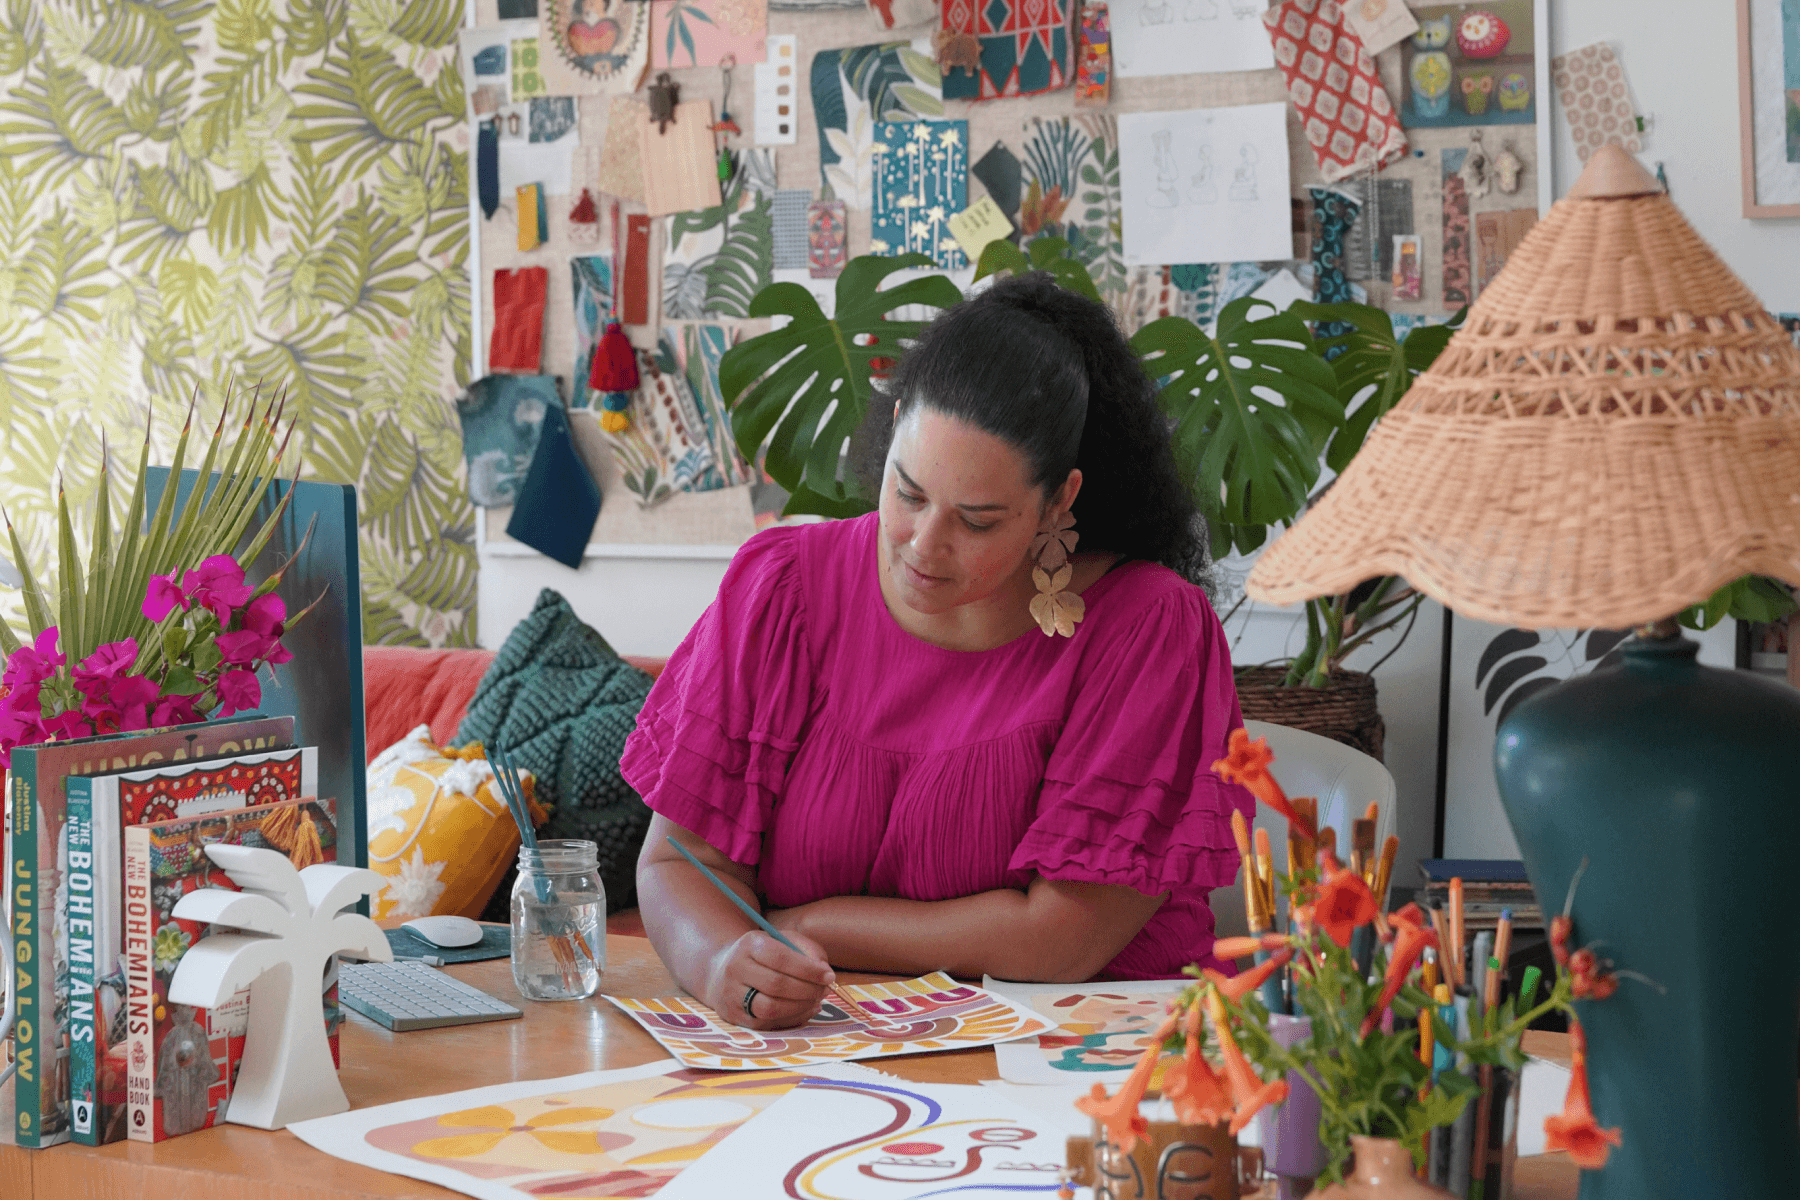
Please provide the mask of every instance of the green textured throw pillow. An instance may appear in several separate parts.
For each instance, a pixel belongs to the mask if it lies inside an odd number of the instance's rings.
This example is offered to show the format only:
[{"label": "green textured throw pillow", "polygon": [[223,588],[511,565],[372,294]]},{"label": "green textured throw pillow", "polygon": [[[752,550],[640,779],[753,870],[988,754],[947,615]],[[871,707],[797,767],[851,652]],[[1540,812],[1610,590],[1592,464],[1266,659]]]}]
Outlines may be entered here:
[{"label": "green textured throw pillow", "polygon": [[[539,837],[592,840],[598,846],[599,875],[605,885],[609,912],[635,905],[635,863],[652,813],[619,773],[620,757],[653,682],[649,675],[621,659],[599,633],[581,621],[561,594],[544,588],[529,615],[515,627],[482,678],[457,733],[458,746],[476,742],[505,749],[519,766],[535,774],[537,799],[553,810]],[[495,902],[504,904],[511,891],[510,874]]]}]

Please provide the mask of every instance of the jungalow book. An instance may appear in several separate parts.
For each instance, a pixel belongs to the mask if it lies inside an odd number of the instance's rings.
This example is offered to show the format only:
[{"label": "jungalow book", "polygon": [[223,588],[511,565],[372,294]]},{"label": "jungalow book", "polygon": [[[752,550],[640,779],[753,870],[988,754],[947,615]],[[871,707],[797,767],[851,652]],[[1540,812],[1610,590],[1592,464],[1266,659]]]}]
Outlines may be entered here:
[{"label": "jungalow book", "polygon": [[7,892],[11,904],[18,995],[14,1042],[15,1074],[0,1090],[0,1113],[6,1117],[2,1137],[28,1149],[57,1144],[69,1138],[68,1043],[69,966],[67,960],[67,869],[59,860],[64,843],[66,777],[292,745],[294,724],[292,717],[240,718],[126,734],[13,748],[8,775],[12,830]]}]

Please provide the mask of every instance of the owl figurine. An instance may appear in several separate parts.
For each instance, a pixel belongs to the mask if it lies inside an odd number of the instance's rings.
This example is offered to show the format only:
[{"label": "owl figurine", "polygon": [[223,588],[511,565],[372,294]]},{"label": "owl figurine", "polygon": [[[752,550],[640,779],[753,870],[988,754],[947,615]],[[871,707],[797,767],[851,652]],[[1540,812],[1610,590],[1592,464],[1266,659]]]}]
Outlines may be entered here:
[{"label": "owl figurine", "polygon": [[1531,106],[1531,83],[1529,77],[1523,71],[1506,71],[1499,79],[1496,98],[1500,110],[1508,112],[1523,112]]},{"label": "owl figurine", "polygon": [[1419,31],[1411,37],[1414,48],[1409,74],[1414,106],[1418,116],[1425,118],[1443,118],[1448,116],[1452,73],[1451,61],[1445,49],[1451,39],[1451,19],[1447,16],[1421,21]]},{"label": "owl figurine", "polygon": [[1495,81],[1492,73],[1482,73],[1477,75],[1464,75],[1461,80],[1461,88],[1465,110],[1472,116],[1484,115],[1488,106],[1489,99],[1495,88]]}]

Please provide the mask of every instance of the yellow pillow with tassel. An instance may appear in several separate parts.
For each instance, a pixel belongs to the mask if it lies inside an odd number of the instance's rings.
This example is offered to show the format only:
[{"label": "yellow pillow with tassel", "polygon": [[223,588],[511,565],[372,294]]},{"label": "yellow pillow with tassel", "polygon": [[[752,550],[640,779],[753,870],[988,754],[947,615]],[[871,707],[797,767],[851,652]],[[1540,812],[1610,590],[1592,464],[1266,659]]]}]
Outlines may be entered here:
[{"label": "yellow pillow with tassel", "polygon": [[[422,723],[398,743],[381,752],[367,768],[369,867],[389,880],[373,901],[374,917],[402,919],[448,913],[478,919],[509,867],[515,862],[521,838],[479,743],[462,748],[441,748],[432,741],[429,726]],[[534,778],[521,771],[521,783],[535,829],[549,818],[535,800]]]}]

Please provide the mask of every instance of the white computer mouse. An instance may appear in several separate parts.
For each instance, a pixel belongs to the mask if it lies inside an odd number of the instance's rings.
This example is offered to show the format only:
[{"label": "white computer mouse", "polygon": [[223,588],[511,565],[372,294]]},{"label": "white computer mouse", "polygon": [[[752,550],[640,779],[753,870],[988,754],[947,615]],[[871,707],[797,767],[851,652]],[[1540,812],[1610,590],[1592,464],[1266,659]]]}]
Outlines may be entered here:
[{"label": "white computer mouse", "polygon": [[453,949],[475,945],[482,941],[482,928],[478,923],[465,917],[453,915],[433,915],[414,919],[404,922],[403,927],[434,946]]}]

